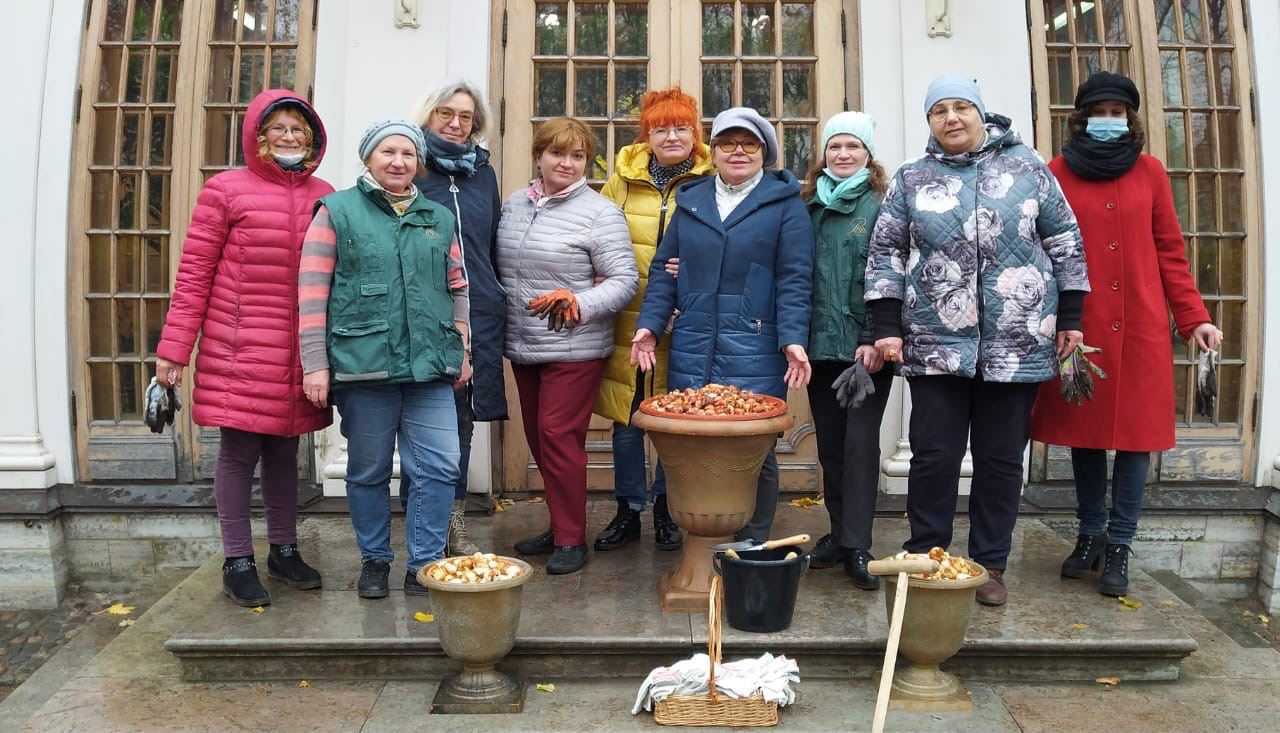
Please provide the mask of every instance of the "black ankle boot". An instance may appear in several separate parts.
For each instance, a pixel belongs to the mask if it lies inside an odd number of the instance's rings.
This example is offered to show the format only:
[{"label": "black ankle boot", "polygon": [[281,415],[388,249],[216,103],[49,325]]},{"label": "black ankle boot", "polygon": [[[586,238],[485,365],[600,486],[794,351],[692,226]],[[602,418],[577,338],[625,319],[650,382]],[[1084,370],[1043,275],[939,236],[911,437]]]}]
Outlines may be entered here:
[{"label": "black ankle boot", "polygon": [[621,547],[640,538],[641,532],[640,512],[631,509],[626,499],[617,499],[617,511],[615,516],[602,532],[596,538],[594,546],[597,551],[610,551]]},{"label": "black ankle boot", "polygon": [[555,550],[553,531],[549,529],[538,535],[518,541],[514,545],[514,549],[518,554],[528,556],[550,554]]},{"label": "black ankle boot", "polygon": [[849,554],[848,550],[840,546],[835,534],[829,533],[819,539],[810,555],[810,567],[820,569],[830,568],[846,560]]},{"label": "black ankle boot", "polygon": [[1061,566],[1061,576],[1069,578],[1084,578],[1092,571],[1098,570],[1102,562],[1103,551],[1110,539],[1105,531],[1101,535],[1097,536],[1082,534],[1078,535],[1076,545],[1073,551],[1064,561]]},{"label": "black ankle boot", "polygon": [[586,564],[588,557],[588,549],[586,544],[571,546],[556,546],[546,566],[546,573],[551,574],[570,574],[578,571]]},{"label": "black ankle boot", "polygon": [[667,503],[667,498],[665,494],[655,497],[653,508],[654,541],[659,550],[672,551],[682,548],[684,540],[683,533],[670,515]]},{"label": "black ankle boot", "polygon": [[253,555],[245,557],[225,558],[223,568],[223,590],[236,604],[247,607],[270,605],[270,596],[260,582]]},{"label": "black ankle boot", "polygon": [[880,578],[868,572],[868,562],[875,559],[868,551],[859,549],[848,550],[843,560],[845,573],[850,577],[856,587],[866,590],[877,590],[880,586]]},{"label": "black ankle boot", "polygon": [[296,544],[280,545],[270,544],[267,573],[268,577],[278,580],[295,589],[303,590],[320,588],[322,584],[321,574],[303,560]]},{"label": "black ankle boot", "polygon": [[1104,553],[1105,562],[1103,572],[1099,584],[1099,593],[1108,596],[1117,597],[1126,593],[1128,586],[1128,556],[1133,553],[1129,545],[1107,544]]}]

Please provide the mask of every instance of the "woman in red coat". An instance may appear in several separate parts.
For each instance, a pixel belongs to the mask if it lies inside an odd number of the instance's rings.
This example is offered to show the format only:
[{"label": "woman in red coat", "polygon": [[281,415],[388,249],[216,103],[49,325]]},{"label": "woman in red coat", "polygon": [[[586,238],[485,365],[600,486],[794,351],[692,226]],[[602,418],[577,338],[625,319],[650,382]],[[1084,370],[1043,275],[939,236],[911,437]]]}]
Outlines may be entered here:
[{"label": "woman in red coat", "polygon": [[299,435],[330,425],[330,409],[316,407],[304,398],[298,339],[298,271],[302,244],[316,201],[334,188],[312,174],[325,152],[325,134],[320,119],[306,101],[288,90],[267,90],[252,100],[243,120],[242,143],[246,167],[219,173],[210,179],[199,194],[186,239],[157,356],[157,381],[167,386],[179,384],[199,333],[200,339],[195,376],[193,419],[198,425],[220,428],[221,436],[214,488],[224,549],[223,591],[238,604],[253,607],[271,602],[257,575],[250,525],[250,492],[254,469],[261,458],[261,484],[269,539],[268,575],[298,589],[320,588],[321,576],[301,559],[296,540]]},{"label": "woman in red coat", "polygon": [[[1043,384],[1033,412],[1031,438],[1050,444],[1070,446],[1080,525],[1076,548],[1061,566],[1062,577],[1083,578],[1105,560],[1099,591],[1115,597],[1128,590],[1127,562],[1141,509],[1150,453],[1174,447],[1174,386],[1168,313],[1171,309],[1180,337],[1194,338],[1200,350],[1218,349],[1223,335],[1212,323],[1191,275],[1167,174],[1160,160],[1140,152],[1146,138],[1137,112],[1140,100],[1136,86],[1128,77],[1101,71],[1089,77],[1078,89],[1063,153],[1049,164],[1079,220],[1092,291],[1084,300],[1083,329],[1087,342],[1102,350],[1090,356],[1109,376],[1096,382],[1092,399],[1079,406],[1063,403],[1057,378]],[[1106,450],[1115,450],[1110,511],[1106,507]]]}]

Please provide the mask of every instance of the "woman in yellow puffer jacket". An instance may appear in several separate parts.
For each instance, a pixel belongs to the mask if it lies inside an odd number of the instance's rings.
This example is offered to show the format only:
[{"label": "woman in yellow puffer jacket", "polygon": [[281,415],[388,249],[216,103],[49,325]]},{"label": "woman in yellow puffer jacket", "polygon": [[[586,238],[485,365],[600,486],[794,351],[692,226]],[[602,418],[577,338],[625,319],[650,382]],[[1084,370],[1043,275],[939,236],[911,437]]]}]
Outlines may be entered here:
[{"label": "woman in yellow puffer jacket", "polygon": [[[614,464],[615,496],[618,506],[615,517],[593,543],[597,551],[614,550],[641,537],[640,514],[649,495],[646,476],[643,430],[628,424],[641,399],[666,391],[666,343],[659,348],[657,368],[646,378],[629,362],[631,343],[645,291],[649,268],[669,219],[675,212],[676,189],[685,182],[714,174],[709,147],[703,142],[696,100],[677,88],[648,92],[643,96],[638,141],[618,151],[614,172],[600,193],[623,208],[630,232],[641,285],[634,299],[615,317],[615,344],[593,412],[614,421],[612,441]],[[677,550],[684,544],[681,532],[667,511],[665,477],[659,463],[652,488],[654,539],[658,549]]]}]

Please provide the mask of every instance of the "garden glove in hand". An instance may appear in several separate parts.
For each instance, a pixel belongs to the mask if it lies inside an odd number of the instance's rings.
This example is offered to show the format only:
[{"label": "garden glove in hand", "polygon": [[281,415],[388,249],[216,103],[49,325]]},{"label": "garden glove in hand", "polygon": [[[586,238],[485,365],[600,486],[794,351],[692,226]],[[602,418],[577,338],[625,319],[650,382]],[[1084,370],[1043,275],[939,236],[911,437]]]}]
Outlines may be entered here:
[{"label": "garden glove in hand", "polygon": [[1091,399],[1094,386],[1094,376],[1100,379],[1107,379],[1107,374],[1084,355],[1091,353],[1100,353],[1102,349],[1086,346],[1081,343],[1074,347],[1060,363],[1060,393],[1068,404],[1074,401],[1077,406],[1082,406],[1085,399]]},{"label": "garden glove in hand", "polygon": [[548,330],[559,331],[566,327],[575,325],[579,319],[579,308],[576,298],[572,292],[566,289],[560,288],[532,299],[527,306],[528,310],[542,319],[547,320]]},{"label": "garden glove in hand", "polygon": [[181,409],[181,401],[175,389],[161,385],[154,376],[145,393],[144,420],[153,433],[163,433],[165,426],[173,424],[176,411]]},{"label": "garden glove in hand", "polygon": [[875,394],[876,390],[872,379],[863,362],[858,360],[838,376],[831,386],[836,391],[836,400],[840,406],[847,409],[860,407],[868,396]]},{"label": "garden glove in hand", "polygon": [[1212,419],[1218,390],[1217,370],[1218,354],[1217,350],[1206,350],[1201,352],[1199,360],[1197,379],[1197,388],[1195,402],[1195,409],[1197,414]]}]

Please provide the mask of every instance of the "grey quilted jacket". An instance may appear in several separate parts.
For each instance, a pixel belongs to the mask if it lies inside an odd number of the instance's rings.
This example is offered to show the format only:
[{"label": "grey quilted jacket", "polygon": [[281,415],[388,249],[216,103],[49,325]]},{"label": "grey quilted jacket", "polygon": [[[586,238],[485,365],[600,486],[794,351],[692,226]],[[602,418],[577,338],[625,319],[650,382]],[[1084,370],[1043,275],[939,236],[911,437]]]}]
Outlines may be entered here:
[{"label": "grey quilted jacket", "polygon": [[1059,292],[1089,290],[1081,236],[1076,220],[1057,182],[1037,153],[1023,144],[1006,116],[987,114],[988,141],[976,152],[950,156],[931,138],[926,155],[903,165],[896,173],[885,196],[870,241],[865,300],[895,299],[902,302],[904,376],[947,374],[973,378],[979,370],[985,380],[996,382],[1041,382],[1056,374],[1055,339]]},{"label": "grey quilted jacket", "polygon": [[[638,276],[629,231],[621,208],[585,185],[560,198],[550,198],[538,209],[525,188],[512,194],[503,204],[498,227],[496,261],[500,279],[506,293],[507,324],[503,354],[514,363],[525,364],[584,361],[608,357],[613,352],[613,315],[627,305],[638,289]],[[531,314],[526,307],[530,300],[558,288],[572,291],[579,303],[581,323],[558,332],[548,330],[544,321]]]}]

